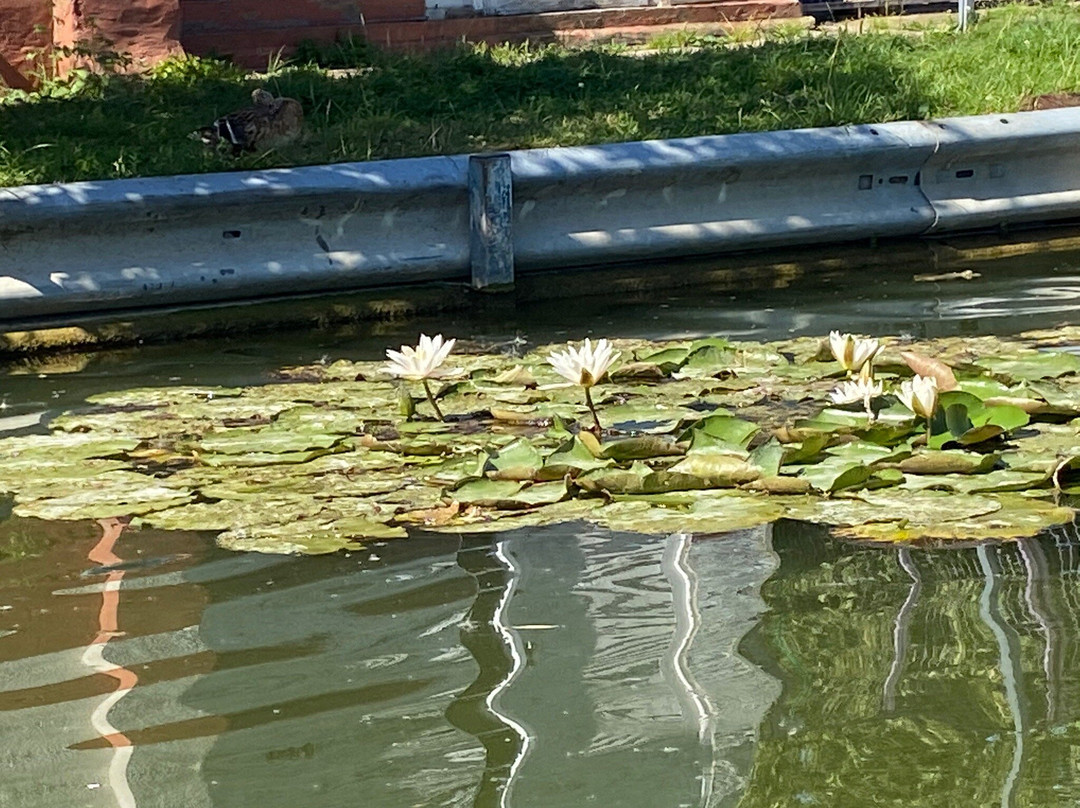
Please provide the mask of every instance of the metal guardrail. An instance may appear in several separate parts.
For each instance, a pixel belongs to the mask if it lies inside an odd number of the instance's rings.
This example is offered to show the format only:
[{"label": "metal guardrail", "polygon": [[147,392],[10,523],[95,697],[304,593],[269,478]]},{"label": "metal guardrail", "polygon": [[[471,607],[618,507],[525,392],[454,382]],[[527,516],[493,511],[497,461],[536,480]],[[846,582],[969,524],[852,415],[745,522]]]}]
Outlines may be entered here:
[{"label": "metal guardrail", "polygon": [[889,236],[911,236],[1080,215],[1080,108],[1003,115],[524,151],[506,155],[439,157],[220,174],[0,188],[0,324],[21,318],[442,280],[496,286],[510,284],[516,271]]},{"label": "metal guardrail", "polygon": [[246,172],[21,187],[0,189],[0,321],[23,317],[119,308],[210,301],[459,277],[469,264],[469,223],[466,187],[467,157],[444,157]]}]

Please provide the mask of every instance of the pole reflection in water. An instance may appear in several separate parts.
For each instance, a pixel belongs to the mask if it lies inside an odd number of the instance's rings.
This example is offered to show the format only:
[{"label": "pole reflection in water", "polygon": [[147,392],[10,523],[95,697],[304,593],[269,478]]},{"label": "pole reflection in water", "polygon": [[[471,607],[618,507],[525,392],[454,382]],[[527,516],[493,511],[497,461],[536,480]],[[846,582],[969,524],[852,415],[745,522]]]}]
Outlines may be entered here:
[{"label": "pole reflection in water", "polygon": [[904,804],[910,806],[1066,806],[1080,803],[1080,781],[1074,763],[1080,744],[1080,661],[1073,639],[1078,633],[1076,526],[1019,542],[947,548],[906,547],[890,553],[827,539],[824,529],[784,522],[774,530],[774,543],[783,563],[762,590],[770,611],[742,644],[743,653],[784,680],[784,691],[761,728],[751,781],[739,806]]},{"label": "pole reflection in water", "polygon": [[896,617],[893,633],[894,641],[893,662],[883,688],[883,707],[886,712],[892,712],[895,708],[896,688],[903,671],[909,648],[911,617],[917,603],[922,583],[920,574],[912,559],[910,548],[902,547],[897,550],[898,563],[912,579],[908,594]]},{"label": "pole reflection in water", "polygon": [[708,695],[699,685],[688,666],[688,654],[700,627],[701,617],[698,601],[698,579],[689,559],[693,534],[676,532],[666,539],[661,565],[671,589],[675,623],[672,639],[668,647],[668,653],[661,662],[661,669],[671,683],[682,706],[683,714],[692,724],[702,748],[703,769],[698,805],[707,807],[711,801],[715,776],[715,760],[713,746],[713,729],[715,710]]},{"label": "pole reflection in water", "polygon": [[[998,645],[999,667],[1009,712],[1012,718],[1014,742],[1012,762],[1002,785],[1000,802],[1001,808],[1012,808],[1014,790],[1024,757],[1025,722],[1024,717],[1026,712],[1021,705],[1020,691],[1023,675],[1020,665],[1019,643],[1016,634],[1005,622],[1001,614],[998,575],[997,549],[981,543],[976,550],[980,566],[985,579],[985,585],[979,598],[979,614],[991,631]],[[992,562],[991,551],[994,557]]]},{"label": "pole reflection in water", "polygon": [[[614,805],[650,804],[652,799],[685,806],[730,805],[745,784],[755,731],[779,686],[734,650],[763,608],[756,588],[775,567],[766,529],[695,542],[689,534],[675,534],[666,540],[570,525],[522,531],[491,544],[481,536],[465,538],[457,563],[477,581],[477,596],[462,627],[461,640],[480,667],[475,680],[456,697],[445,713],[451,724],[475,736],[484,748],[485,766],[473,800],[473,806],[579,806],[595,800]],[[714,703],[722,697],[727,713],[720,717]]]},{"label": "pole reflection in water", "polygon": [[[128,781],[127,771],[133,750],[132,742],[111,724],[108,717],[110,710],[132,691],[139,679],[132,671],[108,661],[104,654],[107,642],[123,634],[119,628],[119,599],[121,583],[125,573],[123,569],[111,569],[101,587],[102,603],[98,618],[99,627],[98,634],[86,648],[82,656],[82,663],[95,672],[104,674],[116,680],[116,690],[106,696],[95,708],[90,717],[91,725],[114,750],[107,773],[106,784],[115,797],[117,808],[135,808],[137,804]],[[101,541],[88,553],[88,559],[107,569],[124,561],[112,551],[124,528],[124,522],[117,519],[103,519],[98,522],[102,530]]]},{"label": "pole reflection in water", "polygon": [[1042,665],[1046,687],[1046,721],[1052,725],[1056,720],[1058,684],[1062,674],[1058,668],[1060,643],[1055,635],[1057,628],[1053,623],[1047,604],[1046,589],[1049,578],[1048,561],[1040,543],[1032,538],[1024,538],[1017,541],[1018,548],[1023,560],[1026,574],[1024,600],[1029,613],[1038,625],[1044,641],[1044,651],[1042,657]]},{"label": "pole reflection in water", "polygon": [[493,550],[488,538],[465,538],[458,556],[458,565],[476,579],[477,595],[460,630],[461,643],[472,655],[480,669],[476,679],[447,707],[446,716],[451,724],[473,735],[484,745],[485,765],[473,803],[477,806],[508,806],[514,781],[529,750],[530,736],[526,729],[500,708],[500,696],[518,676],[525,664],[525,651],[520,636],[507,622],[507,609],[521,573],[507,549],[507,540],[496,542]]}]

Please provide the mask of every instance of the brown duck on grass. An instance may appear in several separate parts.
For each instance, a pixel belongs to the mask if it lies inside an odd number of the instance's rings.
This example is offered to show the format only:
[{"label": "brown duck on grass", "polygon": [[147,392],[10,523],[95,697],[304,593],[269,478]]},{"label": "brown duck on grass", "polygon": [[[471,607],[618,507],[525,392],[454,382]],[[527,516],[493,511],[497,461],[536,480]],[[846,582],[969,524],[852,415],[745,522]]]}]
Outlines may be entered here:
[{"label": "brown duck on grass", "polygon": [[303,122],[303,112],[300,103],[295,99],[284,97],[275,98],[270,92],[260,88],[252,92],[253,105],[220,117],[211,124],[196,131],[193,136],[209,146],[230,145],[235,156],[242,152],[273,148],[289,143],[299,137]]},{"label": "brown duck on grass", "polygon": [[1021,106],[1021,111],[1031,111],[1055,109],[1080,106],[1080,93],[1063,91],[1034,96],[1029,96],[1024,99]]}]

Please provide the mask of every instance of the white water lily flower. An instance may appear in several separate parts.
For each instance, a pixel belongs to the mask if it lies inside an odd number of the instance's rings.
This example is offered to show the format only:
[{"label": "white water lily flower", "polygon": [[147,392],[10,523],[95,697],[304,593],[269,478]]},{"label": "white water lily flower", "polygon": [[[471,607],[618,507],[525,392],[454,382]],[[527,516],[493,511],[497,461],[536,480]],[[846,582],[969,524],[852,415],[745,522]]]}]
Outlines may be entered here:
[{"label": "white water lily flower", "polygon": [[902,382],[897,394],[903,405],[917,415],[929,420],[938,406],[938,384],[936,378],[917,375],[912,379]]},{"label": "white water lily flower", "polygon": [[390,361],[385,367],[386,371],[394,376],[414,381],[440,377],[447,372],[441,368],[457,341],[453,339],[444,342],[442,334],[431,337],[421,334],[418,345],[414,347],[402,345],[400,351],[387,350],[386,355]]},{"label": "white water lily flower", "polygon": [[876,396],[880,396],[883,392],[883,384],[879,382],[874,382],[872,378],[867,375],[861,375],[857,380],[842,382],[830,395],[830,399],[837,404],[844,404],[861,402],[867,415],[868,424],[874,422],[875,414],[871,405],[872,399]]},{"label": "white water lily flower", "polygon": [[567,350],[553,353],[546,359],[560,375],[570,381],[583,387],[587,390],[603,378],[614,361],[619,358],[620,352],[614,351],[608,339],[600,339],[594,347],[587,337],[580,348],[568,344]]},{"label": "white water lily flower", "polygon": [[855,381],[845,381],[830,393],[830,399],[836,404],[846,404],[860,402],[865,403],[874,397],[882,395],[883,391],[883,384],[861,377]]},{"label": "white water lily flower", "polygon": [[873,360],[881,350],[882,347],[877,339],[860,338],[850,334],[842,334],[838,331],[831,331],[829,335],[830,348],[834,356],[844,369],[853,374],[861,371],[865,365]]}]

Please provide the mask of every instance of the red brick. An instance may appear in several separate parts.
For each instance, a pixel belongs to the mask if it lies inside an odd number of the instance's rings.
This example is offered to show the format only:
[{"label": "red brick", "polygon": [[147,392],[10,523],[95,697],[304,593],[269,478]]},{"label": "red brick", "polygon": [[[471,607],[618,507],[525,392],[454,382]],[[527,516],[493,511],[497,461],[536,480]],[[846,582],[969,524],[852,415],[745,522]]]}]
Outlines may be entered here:
[{"label": "red brick", "polygon": [[392,21],[423,20],[426,14],[425,0],[359,0],[359,10],[363,21],[367,23]]},{"label": "red brick", "polygon": [[28,58],[28,52],[45,50],[50,46],[52,38],[51,0],[0,0],[3,9],[0,13],[0,56],[6,65],[0,75],[0,80],[10,86],[15,85],[26,88],[26,75],[33,67]]}]

